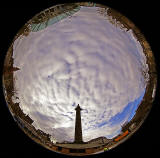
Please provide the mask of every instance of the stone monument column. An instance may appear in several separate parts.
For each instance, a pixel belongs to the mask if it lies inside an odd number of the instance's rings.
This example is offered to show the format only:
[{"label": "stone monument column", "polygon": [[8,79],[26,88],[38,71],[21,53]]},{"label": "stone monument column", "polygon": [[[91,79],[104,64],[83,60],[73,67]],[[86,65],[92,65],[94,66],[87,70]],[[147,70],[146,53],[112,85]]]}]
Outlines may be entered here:
[{"label": "stone monument column", "polygon": [[75,132],[74,143],[81,144],[79,143],[83,143],[82,134],[82,130],[81,119],[81,115],[80,111],[82,110],[79,105],[78,103],[78,105],[75,109],[76,111],[76,115],[75,128]]}]

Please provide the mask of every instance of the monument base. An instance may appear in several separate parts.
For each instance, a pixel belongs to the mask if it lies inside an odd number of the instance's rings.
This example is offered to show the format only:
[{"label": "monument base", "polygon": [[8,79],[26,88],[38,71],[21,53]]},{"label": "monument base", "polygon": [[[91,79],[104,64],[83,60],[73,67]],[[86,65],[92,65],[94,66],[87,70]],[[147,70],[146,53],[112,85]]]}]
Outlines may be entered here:
[{"label": "monument base", "polygon": [[80,141],[77,141],[73,142],[73,144],[89,144],[86,142]]}]

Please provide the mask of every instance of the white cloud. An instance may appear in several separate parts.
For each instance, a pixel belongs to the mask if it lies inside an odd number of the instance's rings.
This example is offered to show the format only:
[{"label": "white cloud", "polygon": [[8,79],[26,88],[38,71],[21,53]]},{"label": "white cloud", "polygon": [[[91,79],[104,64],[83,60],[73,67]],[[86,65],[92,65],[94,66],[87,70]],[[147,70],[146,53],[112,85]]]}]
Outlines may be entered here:
[{"label": "white cloud", "polygon": [[58,141],[67,140],[73,140],[75,120],[75,112],[73,103],[79,104],[83,108],[82,115],[83,135],[85,141],[100,136],[112,135],[116,131],[120,129],[120,124],[112,127],[108,124],[100,128],[94,126],[105,121],[109,121],[113,116],[122,111],[128,103],[133,101],[139,97],[145,88],[144,79],[141,73],[142,65],[144,65],[143,69],[147,70],[146,60],[142,48],[137,40],[136,41],[131,30],[127,32],[114,26],[104,17],[97,13],[97,8],[93,7],[82,7],[79,12],[75,13],[71,18],[66,18],[53,25],[51,25],[40,31],[31,33],[26,37],[22,36],[17,39],[14,44],[14,65],[21,69],[15,73],[16,80],[15,85],[17,90],[21,108],[34,119],[34,123],[35,127],[39,128],[51,134],[56,137]]}]

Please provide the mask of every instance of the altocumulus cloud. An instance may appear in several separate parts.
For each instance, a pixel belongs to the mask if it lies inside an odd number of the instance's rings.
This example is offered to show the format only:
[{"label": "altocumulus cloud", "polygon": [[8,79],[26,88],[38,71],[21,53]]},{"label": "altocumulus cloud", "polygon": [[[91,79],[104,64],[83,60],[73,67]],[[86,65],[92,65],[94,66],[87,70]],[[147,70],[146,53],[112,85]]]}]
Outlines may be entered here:
[{"label": "altocumulus cloud", "polygon": [[[148,68],[141,44],[133,36],[132,30],[126,31],[111,24],[107,18],[99,14],[96,7],[81,7],[81,9],[72,16],[64,19],[37,32],[32,32],[27,36],[20,36],[14,43],[14,66],[18,67],[21,69],[14,73],[15,79],[15,85],[19,99],[20,106],[27,115],[28,113],[34,121],[33,125],[37,128],[49,133],[59,141],[65,141],[63,140],[73,141],[74,136],[75,116],[75,107],[78,103],[83,109],[81,114],[82,120],[83,136],[84,142],[100,136],[104,136],[112,138],[120,132],[121,125],[128,120],[135,111],[134,105],[137,107],[143,97],[146,85],[144,76],[142,75],[142,71],[147,72]],[[128,111],[123,112],[126,108]]]}]

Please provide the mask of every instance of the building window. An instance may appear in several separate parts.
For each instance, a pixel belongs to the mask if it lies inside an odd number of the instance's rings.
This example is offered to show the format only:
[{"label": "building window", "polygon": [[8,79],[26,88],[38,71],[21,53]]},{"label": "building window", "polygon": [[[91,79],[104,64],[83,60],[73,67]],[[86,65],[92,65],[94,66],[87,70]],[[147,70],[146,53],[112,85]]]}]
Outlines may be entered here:
[{"label": "building window", "polygon": [[70,153],[85,153],[85,149],[70,149]]},{"label": "building window", "polygon": [[79,153],[85,153],[85,149],[79,149]]},{"label": "building window", "polygon": [[62,150],[62,147],[59,147],[57,148],[59,152],[60,151]]}]

